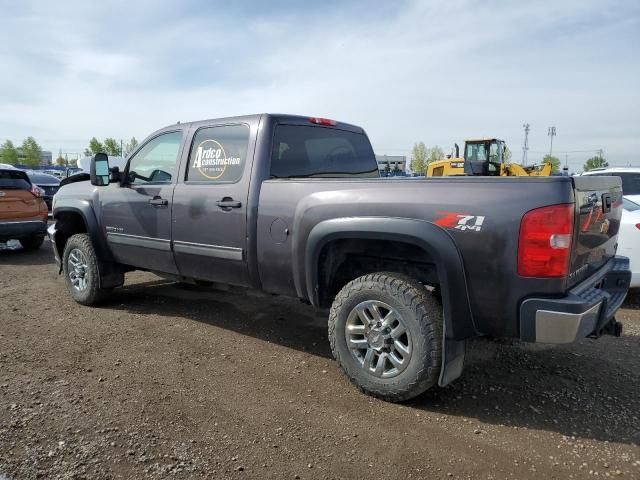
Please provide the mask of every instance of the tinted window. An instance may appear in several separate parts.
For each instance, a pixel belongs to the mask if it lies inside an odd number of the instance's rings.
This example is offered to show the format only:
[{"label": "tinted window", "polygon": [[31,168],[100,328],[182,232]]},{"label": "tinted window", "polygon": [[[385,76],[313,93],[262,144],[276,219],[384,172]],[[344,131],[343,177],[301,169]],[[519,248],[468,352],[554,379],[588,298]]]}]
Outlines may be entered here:
[{"label": "tinted window", "polygon": [[20,171],[4,170],[0,170],[0,189],[14,189],[31,190],[31,184],[25,172]]},{"label": "tinted window", "polygon": [[45,174],[30,173],[28,175],[31,181],[36,184],[55,184],[55,185],[59,184],[59,179],[53,176]]},{"label": "tinted window", "polygon": [[223,126],[203,128],[197,131],[191,149],[186,180],[191,181],[216,182],[236,182],[241,178],[246,160],[249,137],[249,128],[245,125],[229,125]]},{"label": "tinted window", "polygon": [[620,176],[622,180],[622,187],[624,195],[640,195],[640,173],[617,173],[615,172],[611,175]]},{"label": "tinted window", "polygon": [[271,160],[271,176],[275,178],[306,177],[347,177],[351,176],[372,177],[380,177],[374,153],[366,135],[337,129],[321,127],[278,125],[275,132]]},{"label": "tinted window", "polygon": [[179,149],[182,139],[182,132],[172,132],[160,135],[154,138],[144,145],[130,160],[128,174],[129,182],[133,184],[156,183],[170,183],[175,171]]}]

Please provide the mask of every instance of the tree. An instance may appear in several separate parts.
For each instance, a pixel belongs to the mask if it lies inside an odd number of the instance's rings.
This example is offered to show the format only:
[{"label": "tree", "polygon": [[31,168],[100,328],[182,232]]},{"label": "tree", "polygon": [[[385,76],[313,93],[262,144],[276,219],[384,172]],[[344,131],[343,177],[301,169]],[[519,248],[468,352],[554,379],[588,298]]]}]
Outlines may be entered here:
[{"label": "tree", "polygon": [[121,152],[120,151],[120,146],[118,142],[113,138],[110,137],[105,139],[103,143],[104,153],[107,153],[107,155],[115,156],[119,156]]},{"label": "tree", "polygon": [[33,168],[40,166],[41,162],[41,148],[33,137],[29,136],[23,142],[21,149],[23,157],[22,163],[27,166]]},{"label": "tree", "polygon": [[6,140],[0,148],[0,162],[7,164],[14,165],[18,164],[18,151],[10,140]]},{"label": "tree", "polygon": [[125,143],[123,156],[124,155],[126,157],[136,149],[138,145],[138,142],[135,137],[132,137],[129,141]]},{"label": "tree", "polygon": [[552,173],[554,173],[559,172],[560,162],[559,158],[556,157],[549,154],[547,154],[543,159],[543,163],[545,164],[549,163],[552,167]]},{"label": "tree", "polygon": [[445,156],[443,151],[440,147],[436,145],[436,146],[432,147],[427,150],[427,154],[425,163],[425,167],[432,162],[442,160]]},{"label": "tree", "polygon": [[608,162],[603,157],[599,156],[590,157],[586,162],[583,167],[584,171],[588,171],[597,168],[605,168],[609,166]]},{"label": "tree", "polygon": [[56,161],[55,161],[57,165],[62,166],[66,165],[66,161],[64,157],[61,155],[59,155],[56,159]]},{"label": "tree", "polygon": [[89,147],[84,152],[85,156],[90,156],[94,155],[98,153],[106,153],[105,150],[104,146],[95,138],[97,137],[92,137],[89,143]]},{"label": "tree", "polygon": [[410,164],[410,168],[413,173],[421,175],[424,175],[426,167],[427,150],[424,142],[419,142],[414,144],[412,151],[412,159]]}]

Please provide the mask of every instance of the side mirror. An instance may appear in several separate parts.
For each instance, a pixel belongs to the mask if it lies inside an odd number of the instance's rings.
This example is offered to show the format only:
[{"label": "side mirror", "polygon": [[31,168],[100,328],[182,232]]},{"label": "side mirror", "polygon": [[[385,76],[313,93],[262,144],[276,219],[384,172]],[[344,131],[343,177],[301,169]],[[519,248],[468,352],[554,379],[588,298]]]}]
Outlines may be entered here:
[{"label": "side mirror", "polygon": [[100,186],[104,186],[108,185],[110,180],[109,163],[108,156],[104,153],[98,153],[92,157],[90,167],[90,180],[92,185]]}]

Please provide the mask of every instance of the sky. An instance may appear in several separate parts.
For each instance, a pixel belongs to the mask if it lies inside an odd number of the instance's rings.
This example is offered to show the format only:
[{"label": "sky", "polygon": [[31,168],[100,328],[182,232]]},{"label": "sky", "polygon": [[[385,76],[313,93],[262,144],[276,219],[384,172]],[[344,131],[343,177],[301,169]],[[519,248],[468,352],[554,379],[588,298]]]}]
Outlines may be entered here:
[{"label": "sky", "polygon": [[31,134],[46,151],[83,152],[91,137],[141,140],[156,129],[176,122],[266,112],[322,116],[363,126],[377,154],[408,155],[417,140],[448,150],[472,137],[497,137],[506,140],[515,161],[522,160],[523,123],[530,123],[529,163],[539,162],[549,150],[548,126],[557,127],[552,150],[564,162],[567,157],[571,171],[580,171],[583,163],[600,148],[611,165],[640,165],[640,1],[565,0],[524,2],[453,0],[437,1],[193,1],[23,1],[0,0],[0,142],[9,139],[18,144]]}]

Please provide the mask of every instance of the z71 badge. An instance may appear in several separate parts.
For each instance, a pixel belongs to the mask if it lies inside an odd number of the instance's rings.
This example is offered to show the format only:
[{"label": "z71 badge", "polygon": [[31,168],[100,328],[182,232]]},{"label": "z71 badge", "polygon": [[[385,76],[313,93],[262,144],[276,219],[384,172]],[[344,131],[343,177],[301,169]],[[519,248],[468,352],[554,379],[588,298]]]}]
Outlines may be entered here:
[{"label": "z71 badge", "polygon": [[464,231],[468,230],[477,232],[481,231],[485,218],[485,216],[470,215],[466,213],[454,212],[438,212],[440,216],[435,222],[435,224],[445,228],[452,228]]}]

